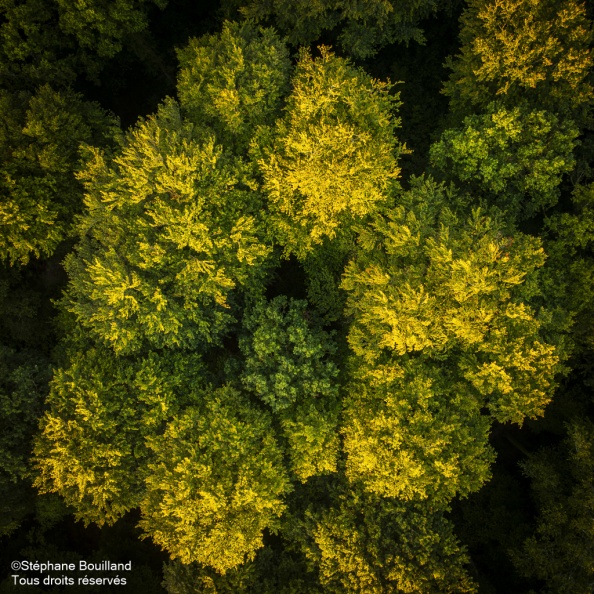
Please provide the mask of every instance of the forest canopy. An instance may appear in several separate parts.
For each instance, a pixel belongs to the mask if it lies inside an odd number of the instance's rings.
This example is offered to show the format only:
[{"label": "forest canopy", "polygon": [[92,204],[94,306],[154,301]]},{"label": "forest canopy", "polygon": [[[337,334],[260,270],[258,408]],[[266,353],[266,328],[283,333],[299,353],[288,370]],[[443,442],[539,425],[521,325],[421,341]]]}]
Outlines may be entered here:
[{"label": "forest canopy", "polygon": [[[226,0],[202,11],[180,0],[96,2],[0,0],[0,420],[0,495],[0,534],[12,556],[81,556],[60,538],[75,519],[91,534],[123,534],[146,553],[132,587],[140,592],[292,594],[589,593],[594,579],[594,532],[591,528],[593,460],[594,205],[591,6],[572,0],[379,1]],[[99,556],[110,541],[94,535]]]}]

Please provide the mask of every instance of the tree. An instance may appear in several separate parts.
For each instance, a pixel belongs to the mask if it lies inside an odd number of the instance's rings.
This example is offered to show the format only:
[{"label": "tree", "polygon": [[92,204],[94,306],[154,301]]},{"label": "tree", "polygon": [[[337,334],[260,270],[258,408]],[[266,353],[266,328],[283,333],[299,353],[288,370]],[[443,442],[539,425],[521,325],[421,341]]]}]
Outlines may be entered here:
[{"label": "tree", "polygon": [[[289,42],[293,45],[310,45],[321,37],[327,30],[339,30],[339,44],[343,50],[357,58],[372,57],[380,48],[395,42],[408,43],[413,40],[419,43],[424,43],[425,39],[418,22],[434,14],[443,6],[432,0],[410,0],[406,2],[397,2],[390,0],[367,0],[357,3],[351,3],[341,0],[321,3],[308,0],[275,0],[268,2],[261,0],[227,0],[224,4],[229,12],[236,8],[247,18],[259,21],[271,21],[279,30],[288,35]],[[451,3],[445,3],[448,8]]]},{"label": "tree", "polygon": [[589,46],[591,39],[591,26],[586,17],[585,6],[575,0],[560,2],[553,0],[471,0],[461,19],[461,53],[446,63],[453,72],[444,87],[444,93],[449,96],[452,111],[462,116],[483,112],[492,101],[500,100],[506,107],[514,109],[521,101],[538,110],[544,109],[558,115],[571,118],[581,126],[584,122],[586,110],[591,101],[592,88],[588,78],[588,72],[592,65],[592,54]]},{"label": "tree", "polygon": [[255,560],[228,571],[223,576],[210,568],[194,563],[186,566],[178,561],[169,563],[164,566],[164,578],[163,585],[169,594],[193,594],[197,592],[208,594],[237,594],[243,592],[254,594],[322,594],[323,590],[313,572],[308,572],[303,557],[283,549],[277,550],[267,545],[257,552]]},{"label": "tree", "polygon": [[388,188],[398,175],[397,158],[406,149],[395,139],[394,130],[398,124],[392,113],[397,103],[397,96],[388,94],[392,85],[371,79],[361,70],[354,67],[346,60],[335,56],[326,48],[321,48],[321,56],[314,60],[308,51],[302,49],[292,82],[293,90],[287,101],[284,117],[278,122],[269,146],[264,143],[258,162],[263,176],[269,203],[271,221],[279,243],[284,246],[285,254],[293,254],[302,259],[327,237],[331,239],[347,231],[353,222],[372,212],[386,197]]},{"label": "tree", "polygon": [[74,35],[81,47],[97,53],[100,57],[112,57],[121,50],[126,38],[136,33],[144,31],[148,26],[148,11],[152,3],[162,10],[167,6],[167,0],[117,0],[111,3],[104,3],[99,0],[87,1],[83,3],[72,0],[55,0],[58,7],[60,28],[64,33]]},{"label": "tree", "polygon": [[415,501],[425,500],[446,504],[457,496],[464,497],[480,488],[491,476],[490,467],[496,457],[488,441],[491,420],[481,413],[481,401],[457,378],[438,365],[419,358],[406,364],[402,378],[373,387],[362,381],[351,384],[345,399],[344,450],[347,457],[346,476],[353,482],[362,483],[365,489],[380,496]]},{"label": "tree", "polygon": [[179,558],[183,563],[200,562],[223,573],[254,557],[255,551],[263,546],[262,534],[265,529],[276,531],[278,519],[285,509],[283,497],[291,488],[283,467],[281,453],[276,443],[271,428],[269,415],[252,406],[240,393],[229,387],[223,387],[211,394],[205,393],[201,404],[187,409],[169,424],[164,434],[150,439],[148,443],[155,459],[148,465],[149,473],[146,479],[147,491],[141,505],[143,517],[139,525],[175,559]]},{"label": "tree", "polygon": [[106,146],[117,134],[117,120],[94,103],[84,101],[81,95],[68,91],[58,92],[46,85],[37,89],[36,94],[0,92],[0,110],[4,116],[4,125],[0,131],[0,152],[2,159],[0,170],[0,190],[5,197],[0,208],[0,257],[12,264],[26,264],[31,257],[50,256],[58,244],[71,234],[72,217],[82,206],[82,188],[73,175],[79,161],[79,147],[82,142]]},{"label": "tree", "polygon": [[336,471],[336,460],[339,449],[337,429],[339,408],[338,393],[338,368],[330,358],[336,351],[331,335],[317,327],[313,321],[306,301],[290,300],[281,295],[268,303],[259,303],[244,317],[243,326],[245,334],[240,338],[240,347],[245,359],[241,380],[242,384],[266,403],[280,421],[281,433],[286,440],[291,469],[301,481],[319,473]]},{"label": "tree", "polygon": [[594,528],[591,520],[594,507],[594,497],[592,493],[592,484],[594,480],[594,425],[586,419],[568,424],[566,437],[560,446],[545,448],[531,455],[522,465],[525,475],[531,479],[532,491],[538,512],[534,534],[524,541],[521,547],[515,549],[513,559],[519,571],[526,577],[535,577],[546,582],[543,592],[559,594],[584,594],[591,592],[594,581]]},{"label": "tree", "polygon": [[31,485],[33,474],[29,458],[34,434],[43,409],[43,405],[51,372],[47,359],[30,349],[19,352],[0,343],[0,422],[2,429],[0,436],[0,493],[2,504],[0,508],[0,536],[5,536],[17,528],[24,517],[31,512],[33,496]]},{"label": "tree", "polygon": [[97,0],[78,2],[74,0],[0,0],[1,23],[0,28],[0,79],[2,86],[12,91],[24,90],[32,92],[40,85],[49,84],[62,90],[73,84],[80,75],[96,82],[106,60],[120,51],[126,38],[145,29],[148,25],[148,5],[155,4],[160,8],[165,8],[166,0],[119,0],[108,3]]},{"label": "tree", "polygon": [[570,172],[576,164],[572,154],[579,133],[573,122],[564,120],[546,111],[535,111],[521,105],[509,110],[496,102],[488,106],[482,115],[468,116],[459,128],[446,130],[439,141],[432,145],[430,153],[431,162],[445,178],[456,181],[476,196],[486,196],[488,201],[506,210],[514,218],[528,218],[557,203],[562,175]]},{"label": "tree", "polygon": [[304,498],[304,504],[292,506],[293,513],[285,521],[284,536],[291,542],[289,546],[305,555],[311,571],[317,572],[324,593],[377,594],[403,592],[413,594],[470,593],[477,590],[465,570],[468,558],[453,533],[453,526],[444,516],[444,509],[436,506],[408,502],[361,493],[357,489],[325,484],[325,492]]},{"label": "tree", "polygon": [[206,124],[214,130],[220,143],[244,156],[259,126],[272,126],[279,115],[284,97],[288,94],[291,65],[286,44],[270,29],[259,29],[249,22],[241,24],[225,22],[221,33],[191,40],[187,46],[177,52],[180,65],[178,81],[178,94],[181,105],[189,120],[198,125]]},{"label": "tree", "polygon": [[342,285],[348,293],[346,314],[353,317],[348,339],[355,356],[351,365],[354,382],[346,402],[345,449],[348,455],[347,473],[352,480],[362,481],[367,490],[390,496],[448,501],[458,493],[464,495],[478,488],[489,477],[488,463],[492,457],[486,442],[488,422],[480,417],[483,408],[497,421],[519,423],[542,414],[551,397],[560,363],[555,347],[544,340],[547,318],[546,311],[535,312],[529,305],[537,290],[535,270],[544,264],[544,253],[537,239],[519,233],[506,237],[504,223],[475,209],[466,221],[448,203],[456,205],[457,196],[429,178],[413,178],[411,190],[398,197],[400,203],[360,232],[360,251],[346,268]]},{"label": "tree", "polygon": [[119,155],[110,163],[107,156],[96,150],[91,150],[87,164],[80,177],[85,183],[87,212],[80,218],[78,230],[82,238],[76,253],[68,256],[64,264],[71,278],[66,306],[87,329],[119,353],[130,353],[144,346],[196,348],[219,341],[234,319],[234,309],[229,301],[232,288],[258,291],[264,263],[271,249],[262,243],[258,213],[262,198],[254,190],[242,162],[225,154],[209,132],[184,121],[175,102],[169,99],[159,109],[157,115],[141,123],[128,134]]},{"label": "tree", "polygon": [[35,459],[38,472],[35,483],[41,493],[57,492],[74,508],[76,517],[87,523],[111,524],[131,509],[138,507],[145,491],[143,480],[147,472],[146,465],[150,455],[145,439],[164,432],[165,423],[194,401],[195,384],[202,381],[202,366],[196,356],[150,353],[134,359],[119,358],[100,344],[95,346],[80,338],[67,347],[68,363],[54,373],[47,403],[48,409],[41,421],[41,433],[35,446]]},{"label": "tree", "polygon": [[594,300],[594,263],[591,256],[591,251],[594,244],[594,183],[585,185],[577,184],[572,194],[571,208],[568,212],[558,213],[551,216],[546,220],[547,240],[547,250],[550,255],[543,283],[544,291],[548,302],[559,311],[559,316],[565,316],[567,327],[571,332],[569,348],[575,356],[574,365],[581,367],[590,365],[588,361],[594,348],[593,332],[594,328],[594,319],[592,315]]}]

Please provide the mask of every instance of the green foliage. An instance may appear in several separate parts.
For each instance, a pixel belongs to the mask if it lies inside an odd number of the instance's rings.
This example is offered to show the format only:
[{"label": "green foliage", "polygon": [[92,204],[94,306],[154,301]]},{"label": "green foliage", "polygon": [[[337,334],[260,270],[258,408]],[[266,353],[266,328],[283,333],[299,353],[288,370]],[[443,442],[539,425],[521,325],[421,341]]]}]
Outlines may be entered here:
[{"label": "green foliage", "polygon": [[37,90],[35,94],[0,92],[0,111],[4,117],[4,124],[0,130],[0,189],[3,199],[0,209],[0,257],[12,263],[26,264],[31,257],[50,256],[59,242],[70,234],[70,226],[73,214],[79,210],[82,203],[82,188],[72,175],[79,162],[78,148],[81,143],[106,144],[114,137],[117,121],[96,104],[84,101],[81,95],[68,91],[58,92],[46,85]]},{"label": "green foliage", "polygon": [[528,303],[537,291],[534,271],[544,263],[544,253],[537,239],[517,233],[514,237],[505,236],[502,222],[488,217],[477,208],[466,221],[447,206],[458,198],[430,179],[413,178],[411,190],[399,197],[400,204],[360,232],[360,251],[346,268],[342,285],[348,292],[346,313],[353,319],[348,339],[355,356],[351,370],[357,381],[349,389],[344,445],[348,455],[347,474],[354,480],[362,480],[367,490],[391,496],[431,498],[443,501],[474,491],[489,477],[488,462],[493,458],[486,440],[489,423],[480,416],[485,406],[496,421],[522,423],[525,417],[538,417],[551,398],[560,361],[555,348],[543,340],[541,323]]},{"label": "green foliage", "polygon": [[0,426],[3,430],[0,434],[0,510],[0,537],[5,536],[18,528],[23,518],[31,512],[33,497],[31,482],[33,475],[29,458],[32,446],[32,439],[37,427],[38,419],[41,415],[51,372],[47,360],[35,352],[26,350],[19,352],[0,344]]},{"label": "green foliage", "polygon": [[244,317],[243,326],[247,332],[240,340],[240,347],[245,358],[245,368],[241,380],[245,387],[255,393],[275,412],[285,409],[298,401],[315,398],[335,398],[337,394],[336,378],[339,370],[328,358],[335,350],[328,333],[313,326],[307,302],[289,299],[281,295],[268,303],[260,302]]},{"label": "green foliage", "polygon": [[167,4],[167,0],[117,0],[107,3],[100,0],[88,0],[81,2],[74,0],[55,0],[59,11],[59,24],[63,33],[73,35],[82,48],[87,48],[102,57],[112,57],[121,50],[126,37],[145,30],[148,26],[147,13],[149,4],[156,4],[160,9],[164,9]]},{"label": "green foliage", "polygon": [[103,153],[93,150],[81,177],[85,182],[87,211],[78,224],[82,239],[76,253],[68,256],[65,265],[71,279],[67,307],[83,325],[119,353],[135,352],[145,343],[157,347],[200,347],[201,343],[217,342],[234,320],[234,312],[229,301],[231,290],[236,287],[261,291],[262,264],[270,250],[260,242],[257,215],[260,202],[259,195],[249,189],[242,162],[226,157],[211,135],[182,120],[176,103],[169,99],[153,117],[141,123],[128,134],[119,155],[110,164]]},{"label": "green foliage", "polygon": [[286,508],[281,497],[291,489],[283,467],[281,453],[272,434],[269,416],[254,407],[232,388],[225,387],[205,396],[202,406],[191,407],[168,425],[164,434],[147,440],[155,459],[148,465],[147,492],[141,504],[143,515],[140,526],[175,559],[188,563],[198,561],[223,573],[253,557],[256,550],[262,547],[262,533],[264,529],[275,530],[278,526],[278,518]]},{"label": "green foliage", "polygon": [[453,527],[443,514],[443,510],[420,504],[409,504],[390,499],[382,499],[369,495],[359,496],[356,491],[338,498],[332,507],[309,507],[303,519],[294,522],[291,535],[318,572],[320,582],[328,594],[382,594],[386,592],[400,592],[413,594],[459,594],[475,592],[475,587],[465,570],[468,557],[453,533]]},{"label": "green foliage", "polygon": [[449,179],[459,180],[476,195],[486,194],[491,202],[505,209],[515,217],[527,218],[557,202],[562,175],[571,171],[575,163],[572,153],[579,133],[571,121],[564,120],[546,111],[532,111],[525,107],[516,107],[509,109],[495,103],[489,105],[483,115],[466,117],[461,128],[446,130],[439,141],[432,145],[430,155],[432,163]]},{"label": "green foliage", "polygon": [[[13,90],[32,90],[39,85],[48,84],[64,87],[71,84],[75,81],[82,57],[76,53],[76,43],[70,36],[60,35],[57,31],[58,18],[57,7],[53,1],[43,0],[0,0],[0,79],[3,87]],[[98,69],[96,64],[87,64],[95,76]]]},{"label": "green foliage", "polygon": [[398,175],[397,158],[405,149],[395,138],[394,131],[399,122],[391,113],[398,104],[397,96],[388,94],[392,85],[371,79],[360,69],[355,68],[346,60],[335,56],[326,48],[321,48],[321,57],[313,59],[308,51],[301,50],[292,83],[294,88],[287,101],[285,117],[278,122],[271,144],[262,148],[262,157],[258,160],[264,179],[264,187],[268,195],[271,218],[279,243],[284,246],[285,254],[296,254],[301,260],[326,237],[331,238],[346,231],[353,222],[373,211],[386,197],[387,190]]},{"label": "green foliage", "polygon": [[143,479],[149,454],[145,439],[163,431],[165,422],[174,416],[184,404],[193,401],[188,391],[196,382],[201,366],[197,358],[151,353],[134,361],[118,358],[105,348],[89,346],[87,342],[71,345],[70,363],[55,372],[47,404],[49,408],[41,422],[42,431],[35,448],[38,476],[35,482],[41,493],[58,492],[74,509],[77,517],[86,523],[111,524],[128,511],[138,506],[144,492]]},{"label": "green foliage", "polygon": [[32,436],[36,428],[38,419],[42,412],[47,386],[51,373],[47,360],[33,352],[23,351],[19,354],[13,349],[0,345],[0,420],[2,427],[0,438],[0,477],[15,481],[31,476],[28,459],[30,454]]},{"label": "green foliage", "polygon": [[322,590],[313,572],[307,572],[304,559],[293,552],[277,551],[268,546],[258,550],[255,560],[233,569],[222,575],[211,569],[198,564],[184,565],[178,561],[166,564],[164,568],[164,579],[163,584],[169,594],[237,594],[241,593],[260,594],[322,594]]},{"label": "green foliage", "polygon": [[314,309],[318,317],[325,323],[331,323],[340,319],[344,310],[346,298],[346,292],[340,288],[340,281],[344,268],[356,246],[354,237],[352,233],[350,236],[342,237],[339,241],[327,238],[303,260],[302,264],[306,277],[307,299]]},{"label": "green foliage", "polygon": [[522,546],[514,551],[514,561],[522,575],[545,580],[546,586],[541,592],[555,594],[586,594],[592,591],[594,576],[594,529],[591,516],[594,512],[594,495],[591,490],[594,479],[594,427],[589,420],[575,421],[567,426],[567,436],[559,448],[546,448],[532,455],[522,464],[525,474],[532,480],[532,490],[538,510],[537,521],[534,534],[525,541]]},{"label": "green foliage", "polygon": [[452,71],[449,81],[445,84],[444,91],[450,98],[452,111],[464,115],[474,112],[482,112],[493,100],[502,100],[507,107],[514,108],[521,101],[527,101],[530,106],[566,116],[570,115],[579,122],[583,122],[584,110],[591,102],[592,88],[587,76],[592,64],[592,55],[589,46],[591,39],[591,26],[586,17],[584,4],[576,0],[557,1],[553,0],[471,0],[461,19],[461,54],[447,62]]},{"label": "green foliage", "polygon": [[481,413],[481,403],[466,385],[437,367],[417,358],[407,365],[402,378],[372,388],[361,381],[349,387],[349,394],[345,401],[344,450],[347,456],[346,475],[352,481],[361,481],[367,490],[381,496],[417,501],[425,499],[446,503],[458,495],[463,497],[480,488],[490,477],[490,466],[496,456],[488,443],[489,419]]},{"label": "green foliage", "polygon": [[288,35],[289,42],[293,45],[310,45],[321,37],[324,31],[340,28],[339,43],[344,51],[358,58],[364,58],[372,56],[382,47],[395,42],[403,42],[408,44],[411,40],[421,43],[425,41],[422,30],[418,27],[419,21],[437,12],[442,6],[434,0],[409,0],[405,2],[397,2],[393,0],[365,0],[355,3],[344,0],[334,0],[327,2],[318,2],[311,0],[237,0],[233,1],[227,0],[226,5],[236,4],[243,15],[258,21],[269,20],[280,30]]},{"label": "green foliage", "polygon": [[228,147],[234,147],[241,153],[245,153],[258,126],[271,126],[279,114],[282,100],[289,92],[289,73],[291,66],[287,47],[271,29],[259,29],[249,22],[243,24],[226,22],[220,34],[209,35],[194,39],[183,49],[178,51],[180,70],[178,81],[178,93],[181,105],[190,120],[199,126],[206,124],[215,130],[219,142]]},{"label": "green foliage", "polygon": [[11,90],[34,90],[38,85],[50,84],[63,89],[71,85],[81,76],[96,82],[106,60],[121,50],[125,40],[147,28],[147,5],[154,4],[163,9],[167,0],[116,0],[110,3],[99,0],[87,0],[80,2],[73,0],[0,0],[0,79],[2,86]]},{"label": "green foliage", "polygon": [[259,301],[244,318],[243,325],[246,332],[240,339],[240,348],[245,358],[245,366],[241,378],[243,385],[264,401],[279,417],[283,434],[287,441],[291,467],[301,481],[321,472],[335,471],[338,448],[338,437],[336,432],[338,412],[338,368],[329,358],[336,350],[329,334],[315,326],[306,301],[299,301],[280,296],[267,303]]},{"label": "green foliage", "polygon": [[573,323],[572,340],[576,355],[589,358],[594,349],[594,272],[594,262],[591,255],[594,244],[594,184],[575,186],[572,197],[572,211],[553,215],[547,221],[549,262],[546,268],[547,274],[543,282],[549,303],[564,311]]}]

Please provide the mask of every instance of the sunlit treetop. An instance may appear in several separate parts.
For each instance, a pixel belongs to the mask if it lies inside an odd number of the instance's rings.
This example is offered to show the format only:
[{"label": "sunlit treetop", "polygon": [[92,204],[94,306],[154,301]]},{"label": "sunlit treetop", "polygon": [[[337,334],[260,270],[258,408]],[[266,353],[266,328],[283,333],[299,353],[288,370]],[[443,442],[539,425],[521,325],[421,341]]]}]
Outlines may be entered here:
[{"label": "sunlit treetop", "polygon": [[589,45],[592,39],[591,24],[587,19],[584,4],[575,0],[471,0],[462,16],[461,53],[448,63],[453,72],[443,91],[450,97],[452,111],[465,114],[484,109],[493,100],[500,99],[512,107],[521,99],[525,99],[534,106],[562,114],[571,114],[579,120],[583,117],[583,108],[591,102],[592,87],[588,79],[588,73],[592,65],[592,55]]},{"label": "sunlit treetop", "polygon": [[233,288],[261,290],[261,266],[270,250],[259,239],[259,224],[256,217],[261,203],[260,195],[251,189],[240,162],[226,156],[208,131],[183,122],[176,102],[168,100],[159,109],[156,115],[140,123],[127,135],[119,155],[111,162],[100,151],[92,150],[82,175],[86,188],[86,212],[79,220],[81,240],[76,252],[67,258],[65,265],[70,277],[66,306],[84,326],[119,353],[134,351],[147,344],[157,347],[194,347],[218,341],[235,317],[228,298]]},{"label": "sunlit treetop", "polygon": [[[309,566],[317,573],[324,592],[335,594],[383,594],[387,592],[465,594],[476,593],[476,586],[467,572],[468,555],[455,536],[452,523],[444,515],[444,508],[430,503],[414,503],[379,497],[351,486],[334,488],[326,483],[317,497],[312,494],[295,502],[285,521],[283,532],[291,541],[292,545],[305,555]],[[291,514],[302,506],[305,510]]]},{"label": "sunlit treetop", "polygon": [[484,402],[464,380],[454,372],[449,372],[447,367],[420,357],[403,364],[403,376],[375,386],[367,380],[353,382],[346,390],[348,394],[344,401],[344,450],[346,454],[346,475],[355,485],[362,484],[366,490],[382,497],[394,497],[400,500],[428,501],[432,504],[447,504],[456,496],[465,497],[481,488],[491,477],[490,467],[495,458],[495,453],[488,441],[491,420],[480,412]]},{"label": "sunlit treetop", "polygon": [[537,270],[543,265],[545,256],[538,239],[518,233],[510,235],[501,219],[477,208],[468,212],[455,192],[427,178],[412,178],[411,189],[397,197],[398,204],[383,215],[376,215],[370,225],[360,228],[360,248],[344,272],[342,287],[348,292],[346,312],[353,319],[347,339],[355,355],[349,365],[352,381],[346,389],[343,435],[348,479],[381,496],[444,503],[477,490],[489,479],[493,453],[487,439],[492,421],[522,423],[525,419],[541,416],[557,384],[560,356],[555,345],[548,342],[546,333],[553,324],[545,310],[531,307],[532,298],[539,295]]},{"label": "sunlit treetop", "polygon": [[147,492],[141,504],[143,516],[140,526],[175,559],[188,563],[198,561],[223,573],[254,557],[255,551],[263,546],[263,529],[278,529],[278,520],[286,508],[282,497],[292,489],[281,460],[282,456],[273,434],[269,415],[251,404],[246,397],[229,387],[223,387],[203,394],[203,404],[189,409],[169,424],[164,435],[147,440],[155,460],[148,465]]},{"label": "sunlit treetop", "polygon": [[550,398],[558,363],[554,347],[541,338],[541,324],[548,319],[543,311],[537,314],[530,305],[531,298],[538,294],[536,270],[544,264],[545,255],[538,239],[519,233],[509,236],[502,221],[476,208],[470,213],[458,214],[447,205],[456,203],[457,196],[429,179],[415,178],[410,191],[399,197],[401,204],[378,218],[360,234],[360,251],[346,268],[342,285],[348,292],[347,313],[354,316],[348,343],[371,375],[381,382],[402,376],[402,365],[413,353],[441,361],[453,357],[459,364],[464,376],[482,396],[493,400],[489,406],[496,419],[521,422],[524,417],[539,415]]},{"label": "sunlit treetop", "polygon": [[225,22],[221,32],[191,40],[189,44],[178,52],[180,67],[178,79],[178,92],[180,103],[189,120],[199,126],[206,124],[212,127],[217,135],[217,141],[245,153],[258,125],[272,125],[279,114],[282,100],[288,93],[291,64],[285,43],[270,29],[261,29],[248,22],[242,24]]},{"label": "sunlit treetop", "polygon": [[114,356],[110,349],[82,340],[68,345],[69,362],[54,374],[47,404],[48,409],[41,420],[41,432],[35,446],[37,469],[36,485],[41,492],[57,492],[72,506],[77,517],[86,523],[111,524],[128,511],[137,507],[144,492],[145,465],[149,454],[145,439],[163,431],[165,423],[187,405],[197,401],[195,387],[201,380],[202,366],[197,355],[181,356],[177,353],[149,353],[145,356],[127,359]]},{"label": "sunlit treetop", "polygon": [[269,202],[271,218],[278,240],[284,247],[287,254],[293,253],[302,258],[326,237],[332,238],[375,209],[386,197],[388,189],[398,176],[397,158],[405,149],[393,134],[399,123],[393,112],[399,104],[397,95],[390,94],[393,85],[374,80],[360,70],[322,46],[320,58],[313,58],[308,50],[301,50],[292,83],[292,91],[287,100],[284,117],[279,121],[269,144],[264,143],[259,161]]}]

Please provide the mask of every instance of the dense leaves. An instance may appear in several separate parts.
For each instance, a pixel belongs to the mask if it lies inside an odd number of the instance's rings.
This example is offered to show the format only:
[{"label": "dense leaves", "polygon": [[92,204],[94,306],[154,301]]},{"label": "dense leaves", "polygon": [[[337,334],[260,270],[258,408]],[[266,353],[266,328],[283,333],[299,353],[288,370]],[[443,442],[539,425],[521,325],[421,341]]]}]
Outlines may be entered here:
[{"label": "dense leaves", "polygon": [[274,299],[268,304],[258,303],[244,320],[245,335],[240,338],[240,347],[245,358],[245,366],[241,378],[243,385],[264,401],[279,417],[283,435],[287,441],[292,470],[302,480],[320,472],[336,470],[336,459],[339,447],[337,432],[338,410],[338,367],[328,358],[337,351],[328,333],[314,326],[306,301],[289,300],[283,296]]},{"label": "dense leaves", "polygon": [[0,207],[0,258],[11,263],[26,264],[31,257],[50,256],[60,242],[72,234],[71,226],[73,214],[80,210],[82,205],[82,188],[72,174],[79,161],[79,144],[84,143],[103,145],[110,143],[116,131],[117,121],[96,104],[84,101],[81,96],[70,91],[58,92],[46,85],[37,90],[35,94],[0,92],[0,108],[5,118],[0,131],[0,153],[2,157],[0,168],[0,192],[2,196]]},{"label": "dense leaves", "polygon": [[[0,423],[0,559],[78,560],[70,544],[83,534],[85,552],[134,563],[133,591],[156,592],[162,587],[140,559],[102,541],[109,532],[143,538],[155,571],[167,559],[163,587],[171,594],[396,594],[588,592],[592,589],[592,374],[594,196],[591,175],[592,26],[578,0],[402,1],[225,0],[208,5],[158,0],[0,0]],[[389,78],[405,80],[404,126],[400,132],[400,94]],[[128,123],[143,117],[123,133],[107,104]],[[179,63],[176,99],[174,77],[176,53]],[[414,162],[403,138],[415,146]]]},{"label": "dense leaves", "polygon": [[242,163],[226,156],[211,135],[182,120],[176,103],[170,100],[161,107],[157,115],[138,125],[127,137],[121,153],[111,164],[100,151],[92,151],[87,165],[80,177],[85,181],[87,213],[78,222],[82,240],[76,253],[67,257],[66,268],[71,278],[68,309],[99,338],[119,352],[133,352],[146,343],[156,347],[189,347],[218,341],[235,318],[227,296],[237,286],[247,289],[255,283],[261,273],[260,266],[270,250],[259,239],[257,214],[259,195],[247,187]]},{"label": "dense leaves", "polygon": [[[201,367],[197,358],[168,357],[164,359],[153,353],[135,361],[117,358],[105,348],[91,348],[84,343],[73,346],[69,367],[61,368],[54,376],[48,401],[49,408],[42,420],[42,433],[35,448],[39,472],[36,483],[42,492],[58,492],[85,522],[112,523],[129,510],[138,506],[144,492],[143,480],[149,455],[145,439],[163,431],[164,423],[174,416],[183,405],[192,402],[192,389],[196,384]],[[76,353],[76,346],[84,348],[86,352]]]},{"label": "dense leaves", "polygon": [[389,94],[391,85],[370,79],[363,71],[352,66],[348,61],[334,55],[326,48],[321,48],[321,56],[315,59],[305,50],[301,51],[293,80],[293,90],[287,101],[284,118],[278,122],[272,145],[263,150],[263,158],[259,161],[269,201],[272,221],[279,241],[287,254],[293,253],[302,258],[326,237],[332,238],[348,229],[352,222],[370,213],[386,198],[387,190],[398,175],[397,158],[404,149],[393,134],[398,122],[393,113],[398,97]]},{"label": "dense leaves", "polygon": [[254,408],[238,393],[228,388],[222,388],[207,397],[204,406],[188,408],[182,416],[170,423],[163,436],[148,440],[156,459],[149,465],[150,474],[147,478],[147,493],[141,505],[144,517],[140,524],[156,542],[168,550],[172,558],[178,558],[186,564],[196,560],[223,573],[253,557],[256,550],[262,546],[262,531],[278,528],[278,518],[284,510],[282,495],[291,488],[282,466],[281,454],[271,431],[269,416]]},{"label": "dense leaves", "polygon": [[446,177],[461,182],[478,195],[490,196],[489,201],[508,211],[513,217],[526,218],[532,216],[540,210],[555,205],[558,199],[562,175],[570,172],[575,164],[572,153],[579,133],[571,121],[566,121],[546,111],[531,111],[525,107],[516,107],[511,110],[495,103],[489,105],[483,115],[466,117],[461,128],[446,130],[439,141],[432,145],[430,153],[432,163],[441,170]]},{"label": "dense leaves", "polygon": [[591,85],[588,79],[588,72],[592,65],[592,57],[589,45],[591,38],[591,26],[586,17],[584,4],[573,0],[559,2],[555,0],[471,0],[462,17],[461,40],[461,54],[448,63],[453,72],[443,90],[450,98],[453,112],[471,113],[475,110],[482,111],[493,101],[500,98],[507,106],[515,107],[519,101],[526,100],[531,106],[583,119],[583,108],[591,102]]},{"label": "dense leaves", "polygon": [[594,507],[594,497],[592,493],[592,484],[594,480],[594,429],[590,421],[582,422],[577,421],[567,425],[567,436],[559,448],[544,449],[531,455],[523,465],[524,472],[531,479],[533,495],[538,509],[537,523],[534,535],[528,538],[514,553],[514,560],[522,573],[527,576],[533,576],[546,581],[546,586],[543,592],[561,594],[569,593],[584,594],[591,591],[594,580],[594,536],[591,518]]},{"label": "dense leaves", "polygon": [[244,16],[258,20],[270,19],[279,29],[287,34],[290,43],[294,45],[308,45],[320,38],[326,30],[340,29],[339,42],[344,50],[355,57],[362,58],[374,55],[380,47],[396,42],[408,43],[413,40],[422,44],[425,40],[419,21],[435,13],[441,8],[448,7],[432,0],[409,0],[405,2],[398,2],[391,0],[366,0],[354,3],[343,0],[333,0],[329,2],[317,2],[310,0],[275,0],[267,2],[260,0],[226,0],[226,4],[230,6],[236,5]]},{"label": "dense leaves", "polygon": [[271,29],[258,29],[251,24],[225,23],[221,34],[194,39],[184,48],[178,51],[180,66],[178,89],[179,99],[190,120],[198,125],[207,124],[214,129],[220,142],[245,153],[258,127],[273,124],[279,113],[283,98],[288,94],[290,65],[289,54],[285,45]]}]

